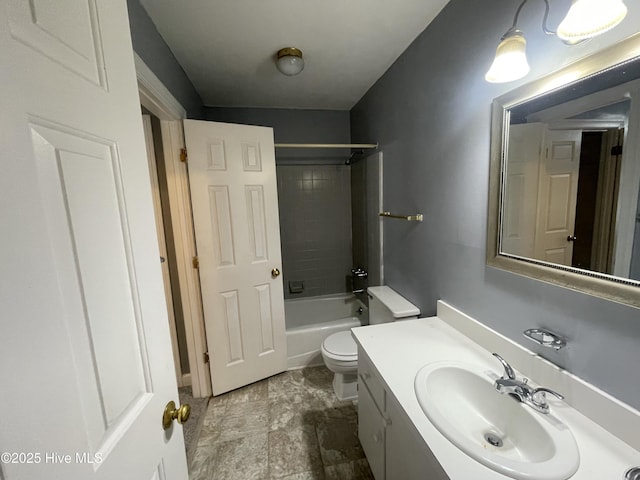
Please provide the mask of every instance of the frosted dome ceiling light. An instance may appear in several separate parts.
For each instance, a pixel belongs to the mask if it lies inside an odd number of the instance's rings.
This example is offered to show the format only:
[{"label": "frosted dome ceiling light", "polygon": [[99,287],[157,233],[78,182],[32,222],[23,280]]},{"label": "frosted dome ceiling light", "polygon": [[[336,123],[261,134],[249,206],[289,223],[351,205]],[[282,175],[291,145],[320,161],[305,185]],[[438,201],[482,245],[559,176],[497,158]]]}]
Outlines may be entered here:
[{"label": "frosted dome ceiling light", "polygon": [[627,8],[622,0],[574,0],[568,14],[560,24],[557,33],[558,37],[567,43],[571,44],[596,36],[613,28],[621,22],[625,17],[627,13]]},{"label": "frosted dome ceiling light", "polygon": [[302,51],[294,47],[289,47],[278,50],[277,55],[276,66],[281,73],[287,76],[294,76],[299,74],[304,68],[304,60],[302,56]]}]

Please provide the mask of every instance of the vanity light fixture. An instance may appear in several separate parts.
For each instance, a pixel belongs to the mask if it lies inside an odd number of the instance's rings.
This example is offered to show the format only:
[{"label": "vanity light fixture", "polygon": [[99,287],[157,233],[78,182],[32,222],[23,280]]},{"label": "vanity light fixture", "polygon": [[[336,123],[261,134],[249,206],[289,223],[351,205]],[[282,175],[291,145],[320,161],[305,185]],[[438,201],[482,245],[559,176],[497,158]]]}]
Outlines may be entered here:
[{"label": "vanity light fixture", "polygon": [[[622,21],[626,15],[627,9],[622,0],[574,0],[568,13],[559,26],[557,32],[550,30],[547,26],[549,11],[549,0],[543,0],[545,4],[545,11],[541,27],[546,35],[556,35],[565,43],[569,45],[575,45],[585,40],[610,30]],[[523,0],[516,11],[512,26],[502,37],[497,49],[495,58],[489,70],[485,76],[485,80],[492,83],[501,83],[513,81],[524,77],[529,71],[529,67],[526,57],[526,41],[522,31],[517,29],[517,23],[521,11],[528,0]]]},{"label": "vanity light fixture", "polygon": [[503,36],[497,48],[495,59],[485,77],[488,82],[495,83],[501,83],[516,80],[523,77],[529,72],[530,68],[526,56],[526,41],[522,32],[514,27],[511,27]]},{"label": "vanity light fixture", "polygon": [[622,0],[606,0],[602,1],[592,0],[574,0],[568,14],[560,24],[558,28],[557,34],[559,38],[569,44],[573,44],[600,34],[605,32],[613,28],[623,20],[627,13],[627,8]]},{"label": "vanity light fixture", "polygon": [[302,51],[294,47],[286,47],[288,48],[283,48],[278,51],[276,57],[276,66],[281,73],[287,76],[294,76],[299,74],[304,68],[304,60],[302,55]]}]

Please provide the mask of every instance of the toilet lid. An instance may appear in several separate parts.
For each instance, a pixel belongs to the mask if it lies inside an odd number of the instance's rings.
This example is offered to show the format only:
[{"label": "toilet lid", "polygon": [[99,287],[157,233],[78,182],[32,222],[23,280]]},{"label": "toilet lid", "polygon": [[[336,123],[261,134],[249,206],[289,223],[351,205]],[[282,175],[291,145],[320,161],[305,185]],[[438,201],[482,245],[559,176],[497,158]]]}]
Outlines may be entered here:
[{"label": "toilet lid", "polygon": [[357,347],[350,331],[345,331],[332,334],[324,340],[323,345],[325,351],[330,354],[347,360],[351,357],[357,357]]}]

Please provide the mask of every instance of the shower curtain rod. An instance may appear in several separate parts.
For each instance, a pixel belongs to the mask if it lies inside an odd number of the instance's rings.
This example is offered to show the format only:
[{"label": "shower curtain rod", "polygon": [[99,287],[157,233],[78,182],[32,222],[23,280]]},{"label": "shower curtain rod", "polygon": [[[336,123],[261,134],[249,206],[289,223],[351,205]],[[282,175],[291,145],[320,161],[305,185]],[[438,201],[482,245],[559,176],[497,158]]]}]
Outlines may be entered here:
[{"label": "shower curtain rod", "polygon": [[280,143],[276,143],[274,146],[277,148],[350,148],[373,149],[378,148],[378,144],[316,144]]}]

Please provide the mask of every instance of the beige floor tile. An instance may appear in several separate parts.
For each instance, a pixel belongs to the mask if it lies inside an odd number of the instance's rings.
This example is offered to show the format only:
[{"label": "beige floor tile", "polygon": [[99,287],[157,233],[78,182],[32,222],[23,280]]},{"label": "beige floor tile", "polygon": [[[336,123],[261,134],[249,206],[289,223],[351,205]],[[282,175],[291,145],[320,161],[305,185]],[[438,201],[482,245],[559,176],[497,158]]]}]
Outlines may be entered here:
[{"label": "beige floor tile", "polygon": [[269,466],[270,478],[280,478],[303,472],[316,471],[322,469],[322,464],[315,430],[313,426],[302,426],[302,427],[291,429],[282,429],[269,432]]},{"label": "beige floor tile", "polygon": [[325,480],[375,480],[366,459],[361,459],[353,461],[325,467]]},{"label": "beige floor tile", "polygon": [[322,460],[325,466],[334,465],[364,458],[365,456],[357,436],[357,423],[349,420],[336,418],[319,423],[316,428]]},{"label": "beige floor tile", "polygon": [[211,475],[210,480],[263,480],[268,478],[268,438],[266,433],[255,434],[219,443],[211,470]]},{"label": "beige floor tile", "polygon": [[228,404],[224,413],[224,417],[220,424],[221,433],[220,431],[219,441],[227,441],[233,439],[255,434],[266,433],[268,429],[268,406],[266,398],[265,400],[246,402],[242,403]]},{"label": "beige floor tile", "polygon": [[210,445],[219,440],[223,428],[222,423],[225,418],[226,410],[226,406],[220,406],[210,405],[207,410],[202,427],[201,427],[198,445],[203,445],[205,444]]},{"label": "beige floor tile", "polygon": [[353,402],[338,402],[332,388],[332,373],[324,367],[314,367],[301,370],[286,372],[228,393],[211,398],[203,419],[201,430],[190,467],[190,480],[235,480],[256,479],[319,480],[328,479],[369,480],[373,478],[357,438],[357,408]]},{"label": "beige floor tile", "polygon": [[284,477],[280,477],[280,480],[325,480],[325,474],[323,470],[318,470],[316,471],[311,471],[298,473],[290,475]]},{"label": "beige floor tile", "polygon": [[288,398],[292,401],[300,401],[308,395],[308,392],[304,382],[303,370],[292,370],[273,376],[268,379],[268,396],[270,399],[277,398]]},{"label": "beige floor tile", "polygon": [[263,380],[232,391],[227,394],[227,405],[242,403],[261,401],[266,401],[268,397],[268,381]]},{"label": "beige floor tile", "polygon": [[215,460],[217,446],[213,445],[203,445],[199,441],[192,459],[189,465],[189,480],[210,480],[212,473],[213,464]]}]

